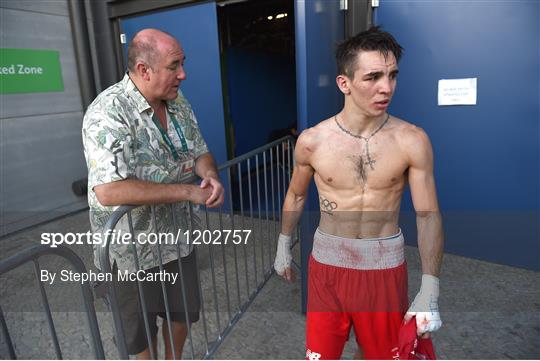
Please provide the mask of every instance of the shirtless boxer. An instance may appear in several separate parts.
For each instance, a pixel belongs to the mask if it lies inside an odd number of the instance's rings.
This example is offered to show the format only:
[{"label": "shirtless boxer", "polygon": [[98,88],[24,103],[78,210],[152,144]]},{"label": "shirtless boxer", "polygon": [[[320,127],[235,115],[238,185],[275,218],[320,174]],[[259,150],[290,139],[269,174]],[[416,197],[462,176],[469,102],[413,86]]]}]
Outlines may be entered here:
[{"label": "shirtless boxer", "polygon": [[[399,326],[416,315],[417,332],[425,338],[442,325],[438,311],[439,275],[443,249],[443,231],[434,182],[432,146],[423,129],[386,113],[394,91],[402,48],[390,34],[376,27],[352,37],[338,46],[336,53],[338,69],[337,86],[344,95],[344,107],[339,113],[304,131],[297,141],[295,152],[296,165],[283,207],[282,227],[274,266],[278,274],[291,282],[296,278],[291,266],[291,236],[303,210],[310,181],[314,176],[319,196],[321,215],[319,226],[315,233],[308,271],[308,296],[306,338],[306,359],[339,359],[351,328],[354,327],[357,342],[367,359],[390,359],[395,356]],[[404,241],[398,223],[400,204],[404,188],[408,182],[417,218],[418,242],[423,274],[420,291],[408,309],[406,264],[404,258]]]}]

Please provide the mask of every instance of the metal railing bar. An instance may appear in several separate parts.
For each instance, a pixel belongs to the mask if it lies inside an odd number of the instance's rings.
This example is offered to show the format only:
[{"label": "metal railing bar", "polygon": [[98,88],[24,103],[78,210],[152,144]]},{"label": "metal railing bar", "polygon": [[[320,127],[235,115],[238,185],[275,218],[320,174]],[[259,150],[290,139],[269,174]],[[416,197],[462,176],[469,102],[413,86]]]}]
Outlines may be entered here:
[{"label": "metal railing bar", "polygon": [[[215,270],[213,252],[211,242],[211,236],[210,238],[210,242],[208,245],[209,254],[211,271],[212,289],[213,296],[214,300],[214,307],[216,315],[216,319],[218,327],[218,334],[222,333],[221,332],[221,324],[219,314],[219,302],[217,294],[217,286],[215,274]],[[207,209],[205,209],[206,229],[210,229],[209,218]],[[203,238],[203,244],[204,242],[204,236]]]},{"label": "metal railing bar", "polygon": [[261,274],[264,275],[265,273],[264,247],[262,227],[261,208],[260,185],[260,179],[258,155],[255,155],[256,167],[256,178],[257,200],[258,215],[259,233],[259,241],[261,245]]},{"label": "metal railing bar", "polygon": [[[119,359],[128,359],[129,357],[126,344],[122,320],[121,320],[116,291],[116,286],[113,281],[110,286],[110,292],[107,293],[105,297],[110,308],[113,318],[113,325],[116,337],[116,344],[119,354]],[[113,237],[111,233],[106,235],[105,244],[98,248],[98,254],[100,265],[100,271],[107,274],[108,273],[112,274],[112,271],[109,256],[110,242]],[[133,210],[137,206],[124,205],[126,206],[121,206],[111,214],[104,228],[105,232],[114,230],[120,219],[129,211]]]},{"label": "metal railing bar", "polygon": [[[262,289],[267,282],[271,278],[271,274],[266,277],[264,277],[263,281],[248,298],[241,307],[242,311],[236,314],[231,321],[231,326],[225,329],[222,335],[223,340],[231,331],[236,323],[240,320],[242,316],[248,308],[251,305],[255,298]],[[213,344],[207,353],[206,358],[210,358],[216,352],[222,341]]]},{"label": "metal railing bar", "polygon": [[271,163],[270,172],[271,193],[272,199],[272,214],[274,222],[274,236],[271,242],[272,246],[273,244],[272,250],[276,250],[277,246],[276,244],[277,240],[277,224],[276,213],[275,204],[274,183],[274,177],[273,156],[273,151],[274,150],[270,149],[270,165]]},{"label": "metal railing bar", "polygon": [[[232,192],[231,173],[231,167],[227,168],[227,172],[229,188],[229,200],[230,208],[231,226],[231,230],[235,230],[234,223],[233,200]],[[234,257],[235,270],[237,289],[238,307],[240,310],[241,304],[240,288],[239,273],[238,266],[237,251],[237,247],[233,247]]]},{"label": "metal railing bar", "polygon": [[286,173],[285,175],[287,168],[286,170],[285,159],[285,150],[284,143],[281,143],[281,150],[282,160],[283,170],[282,174],[283,194],[283,202],[284,200],[286,191],[287,191],[286,183],[285,178],[286,180]]},{"label": "metal railing bar", "polygon": [[[248,179],[248,194],[249,198],[250,216],[250,221],[251,227],[252,233],[254,229],[253,210],[253,199],[252,195],[251,176],[250,158],[247,159]],[[258,283],[257,280],[257,269],[256,250],[256,246],[254,240],[253,242],[253,249],[254,253],[253,253],[254,275],[255,281],[255,285],[256,287]]]},{"label": "metal railing bar", "polygon": [[[163,295],[163,299],[165,308],[166,320],[168,328],[169,340],[173,357],[174,360],[178,359],[176,355],[176,350],[172,333],[173,331],[169,304],[168,297],[164,280],[162,278],[160,281]],[[159,269],[162,275],[163,274],[164,268],[161,252],[160,242],[157,242],[157,250]],[[158,229],[157,225],[156,214],[156,210],[155,205],[151,205],[151,217],[153,228],[157,234]]]},{"label": "metal railing bar", "polygon": [[277,145],[276,147],[276,161],[277,165],[276,168],[277,188],[277,192],[278,214],[280,209],[282,209],[281,198],[281,193],[280,174],[280,169],[281,169],[279,157],[279,149]]},{"label": "metal railing bar", "polygon": [[291,156],[294,160],[294,158],[292,155],[293,150],[292,142],[289,140],[287,140],[287,145],[288,153],[287,151],[288,157],[288,175],[289,185],[291,180],[292,175],[292,171]]},{"label": "metal railing bar", "polygon": [[219,214],[219,221],[220,239],[222,254],[223,263],[224,277],[226,296],[227,309],[229,320],[229,322],[231,318],[230,295],[229,291],[228,274],[226,256],[225,249],[224,240],[222,239],[224,232],[222,213],[222,207],[220,207]]},{"label": "metal railing bar", "polygon": [[[0,262],[0,274],[5,273],[25,263],[38,258],[44,255],[57,255],[66,259],[75,269],[78,273],[87,273],[86,268],[81,260],[74,251],[65,246],[60,246],[53,248],[46,245],[36,245],[23,250],[5,259]],[[88,326],[91,334],[92,342],[92,347],[96,359],[103,359],[105,358],[93,302],[94,298],[89,283],[86,282],[81,284],[81,291],[83,296],[83,300],[87,316]]]},{"label": "metal railing bar", "polygon": [[[146,304],[143,289],[142,291],[142,286],[137,279],[137,287],[141,308],[143,315],[143,321],[145,328],[145,332],[147,340],[147,344],[149,348],[151,357],[154,361],[158,358],[154,351],[153,340],[152,336],[150,335],[150,331],[148,317],[148,313],[146,308]],[[132,240],[136,239],[133,225],[132,221],[132,217],[131,210],[127,212],[128,225]],[[137,271],[141,270],[138,258],[137,246],[136,243],[132,243],[132,249],[134,257],[134,261]]]},{"label": "metal railing bar", "polygon": [[[241,163],[238,163],[238,174],[239,180],[240,202],[240,213],[241,217],[242,229],[245,229],[245,222],[243,202],[243,191],[242,182]],[[245,272],[246,282],[246,290],[247,296],[248,298],[250,294],[249,291],[249,276],[248,271],[247,250],[247,246],[245,243],[243,246]]]},{"label": "metal railing bar", "polygon": [[4,336],[4,339],[7,345],[9,356],[9,358],[13,360],[17,359],[13,345],[9,332],[7,325],[1,305],[0,306],[0,325],[2,329],[2,332]]},{"label": "metal railing bar", "polygon": [[269,206],[268,191],[267,177],[268,178],[266,163],[267,165],[266,158],[266,151],[263,151],[263,163],[266,165],[263,169],[264,180],[265,198],[265,204],[266,224],[265,222],[267,232],[266,233],[268,238],[266,242],[268,245],[268,250],[269,268],[268,272],[272,272],[273,267],[272,263],[271,246],[270,230],[269,217],[268,204]]},{"label": "metal railing bar", "polygon": [[52,339],[57,359],[63,359],[62,354],[59,343],[58,338],[49,304],[47,295],[42,281],[41,280],[41,268],[39,264],[38,260],[34,259],[32,260],[36,277],[36,278],[40,291],[42,302],[47,320]]},{"label": "metal railing bar", "polygon": [[[183,270],[182,266],[181,253],[180,243],[178,242],[176,243],[177,253],[177,261],[179,270],[181,291],[182,300],[184,305],[184,313],[186,321],[186,325],[188,333],[188,336],[190,343],[191,356],[194,361],[195,357],[195,354],[192,335],[192,330],[189,313],[189,306],[187,302]],[[173,220],[173,226],[176,232],[180,231],[177,221],[177,216],[176,211],[174,205],[171,204],[170,207]]]},{"label": "metal railing bar", "polygon": [[218,166],[218,170],[222,170],[228,167],[234,166],[236,164],[253,157],[254,155],[259,153],[272,147],[279,144],[284,141],[293,137],[289,135],[278,139],[270,143],[264,145],[246,153],[231,160],[225,162]]},{"label": "metal railing bar", "polygon": [[[197,266],[196,269],[198,288],[199,288],[200,302],[201,313],[203,321],[203,328],[206,344],[206,354],[208,354],[208,347],[209,343],[207,325],[206,317],[206,313],[204,305],[204,298],[202,290],[201,280],[200,275],[200,271],[198,265],[198,253],[195,248],[192,252],[195,252],[195,257]],[[188,216],[190,221],[189,224],[189,234],[192,235],[194,230],[193,219],[193,213],[192,204],[188,202]]]}]

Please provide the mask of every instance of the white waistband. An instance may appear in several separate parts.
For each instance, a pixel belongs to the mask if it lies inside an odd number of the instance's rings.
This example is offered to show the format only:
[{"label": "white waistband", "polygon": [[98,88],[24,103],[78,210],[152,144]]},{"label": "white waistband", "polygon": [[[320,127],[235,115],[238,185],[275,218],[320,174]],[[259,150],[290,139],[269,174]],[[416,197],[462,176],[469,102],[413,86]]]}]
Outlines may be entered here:
[{"label": "white waistband", "polygon": [[404,239],[401,230],[396,234],[392,236],[379,238],[357,239],[345,238],[333,235],[327,234],[317,229],[315,233],[312,254],[315,260],[321,263],[334,266],[355,269],[369,270],[370,269],[385,269],[397,267],[404,262]]}]

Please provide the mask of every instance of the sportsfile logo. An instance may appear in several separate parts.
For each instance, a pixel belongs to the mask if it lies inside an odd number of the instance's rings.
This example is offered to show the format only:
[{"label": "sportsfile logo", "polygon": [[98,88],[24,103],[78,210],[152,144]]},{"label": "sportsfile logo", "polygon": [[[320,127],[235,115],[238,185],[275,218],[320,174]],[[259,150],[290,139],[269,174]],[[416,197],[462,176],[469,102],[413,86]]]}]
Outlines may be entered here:
[{"label": "sportsfile logo", "polygon": [[307,349],[306,354],[306,358],[310,360],[320,360],[321,356],[321,354],[319,353],[313,352],[309,349]]}]

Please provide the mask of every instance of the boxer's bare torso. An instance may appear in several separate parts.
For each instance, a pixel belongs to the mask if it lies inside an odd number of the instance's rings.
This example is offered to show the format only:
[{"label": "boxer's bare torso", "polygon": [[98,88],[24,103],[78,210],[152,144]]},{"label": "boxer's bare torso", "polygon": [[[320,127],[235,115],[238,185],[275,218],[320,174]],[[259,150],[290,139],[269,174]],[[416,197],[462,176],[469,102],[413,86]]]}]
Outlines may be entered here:
[{"label": "boxer's bare torso", "polygon": [[366,150],[366,140],[354,137],[342,130],[337,123],[341,118],[339,113],[336,118],[332,117],[303,132],[298,141],[295,152],[298,170],[313,174],[319,195],[321,217],[319,226],[322,232],[349,238],[368,238],[389,236],[397,233],[400,203],[404,188],[408,178],[408,170],[414,162],[414,153],[409,150],[416,145],[422,147],[423,140],[427,138],[423,130],[407,122],[391,116],[385,124],[369,141],[369,159]]},{"label": "boxer's bare torso", "polygon": [[[344,97],[343,108],[339,113],[304,131],[296,143],[294,172],[284,201],[281,227],[274,265],[276,272],[290,282],[295,282],[295,273],[291,265],[292,255],[291,248],[293,232],[300,219],[308,197],[309,183],[314,179],[317,187],[321,214],[319,228],[322,232],[340,237],[355,239],[359,245],[366,242],[360,249],[370,249],[369,244],[362,239],[393,236],[398,232],[399,210],[404,188],[408,184],[416,217],[418,247],[422,265],[422,286],[404,320],[415,316],[419,335],[427,336],[442,325],[437,307],[438,291],[438,276],[442,259],[443,239],[442,222],[437,200],[433,170],[433,151],[428,137],[422,129],[388,114],[388,108],[397,85],[398,63],[403,50],[391,35],[377,28],[373,28],[343,42],[336,50],[338,70],[336,85]],[[337,245],[324,250],[318,249],[318,253],[336,252],[336,260],[350,251],[344,242],[332,237],[319,237],[315,234],[314,240],[325,239],[327,245],[335,240]],[[382,255],[374,253],[368,257],[372,262],[384,261]],[[359,262],[346,263],[344,268],[355,269]],[[316,329],[316,324],[308,322],[308,329]],[[323,282],[313,277],[308,282]],[[375,337],[388,337],[383,333]],[[369,292],[366,288],[357,292]],[[351,288],[357,284],[352,281]],[[308,271],[313,275],[311,266]]]}]

